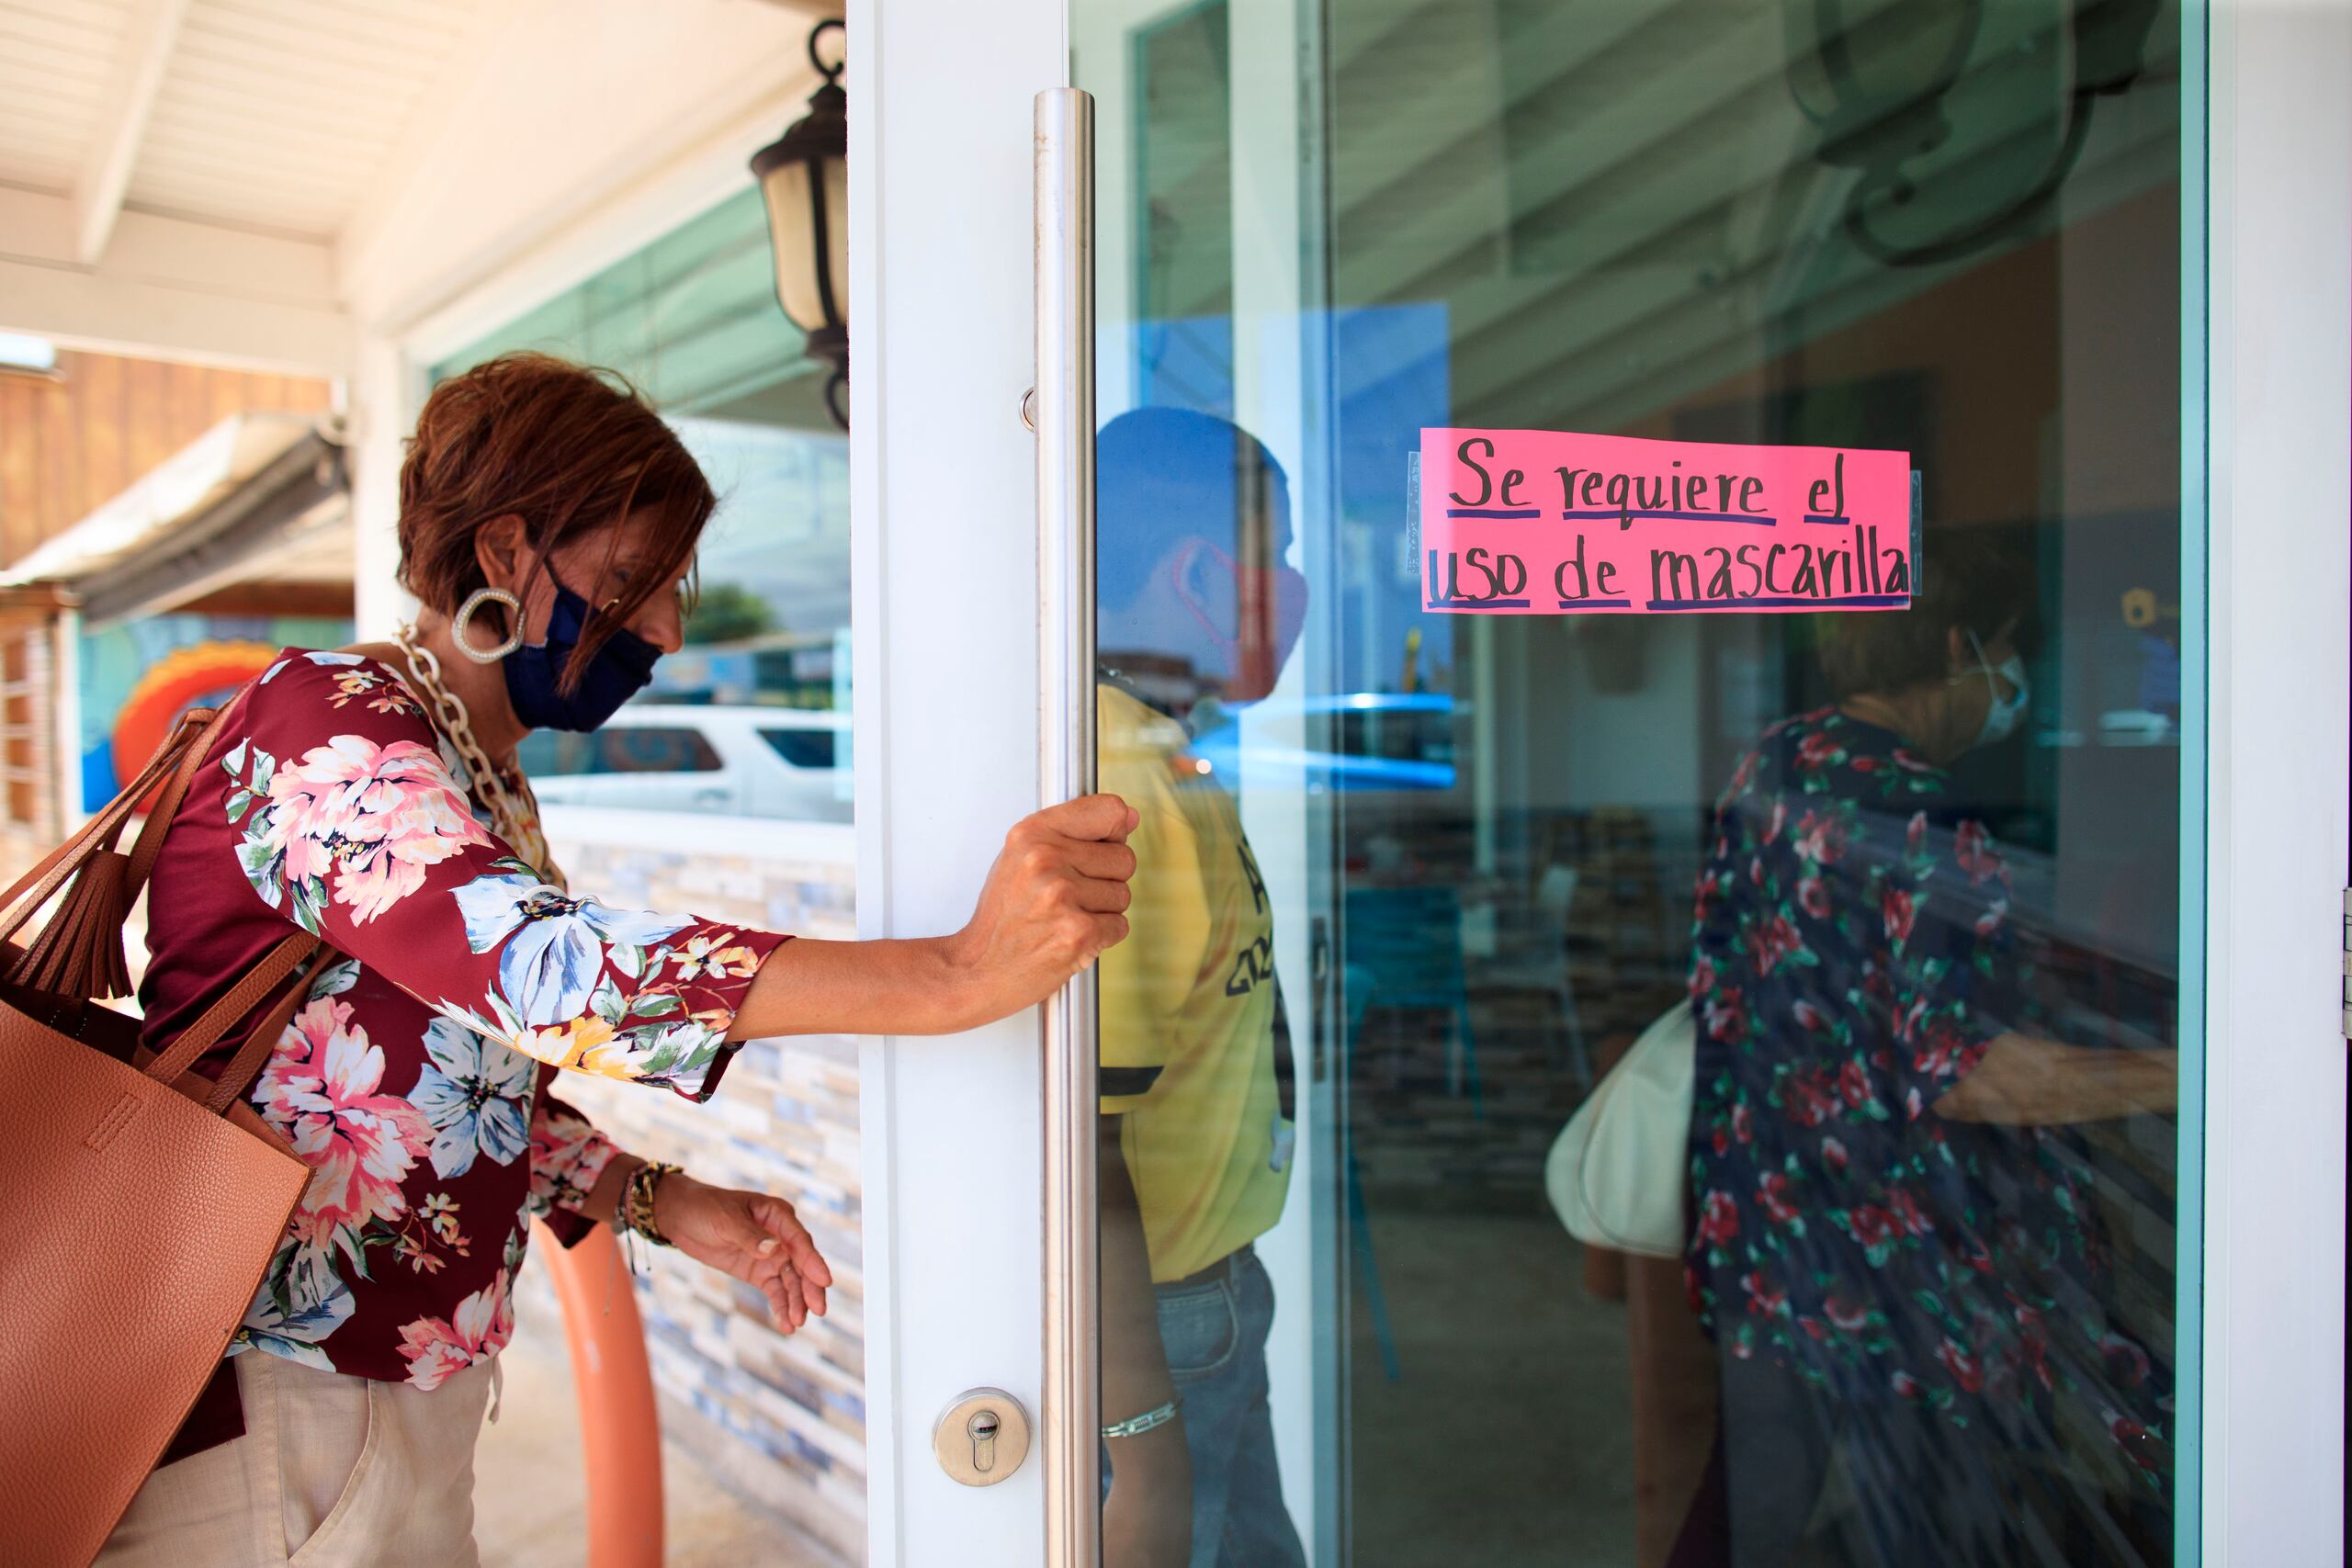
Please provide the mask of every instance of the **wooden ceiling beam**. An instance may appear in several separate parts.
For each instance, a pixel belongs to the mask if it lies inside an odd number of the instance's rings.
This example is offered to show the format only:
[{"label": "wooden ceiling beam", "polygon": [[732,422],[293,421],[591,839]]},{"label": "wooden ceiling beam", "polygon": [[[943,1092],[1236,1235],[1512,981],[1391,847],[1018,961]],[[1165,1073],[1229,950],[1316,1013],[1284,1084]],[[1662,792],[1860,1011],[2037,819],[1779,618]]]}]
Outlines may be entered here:
[{"label": "wooden ceiling beam", "polygon": [[191,0],[140,0],[126,25],[124,48],[100,105],[96,141],[86,153],[74,191],[74,253],[81,265],[95,265],[104,254],[121,208],[145,133]]}]

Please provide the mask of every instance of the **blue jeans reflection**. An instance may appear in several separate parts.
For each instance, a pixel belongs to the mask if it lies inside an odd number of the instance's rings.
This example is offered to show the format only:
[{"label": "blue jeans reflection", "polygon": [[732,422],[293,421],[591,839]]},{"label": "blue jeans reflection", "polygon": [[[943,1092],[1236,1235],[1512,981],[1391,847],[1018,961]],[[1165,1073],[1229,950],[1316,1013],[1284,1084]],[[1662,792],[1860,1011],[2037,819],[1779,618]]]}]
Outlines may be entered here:
[{"label": "blue jeans reflection", "polygon": [[[1156,1291],[1158,1321],[1174,1384],[1180,1394],[1194,1491],[1191,1568],[1305,1568],[1304,1550],[1283,1503],[1271,1419],[1265,1349],[1275,1309],[1272,1282],[1251,1247],[1234,1255],[1223,1279],[1163,1285]],[[1105,1493],[1112,1483],[1105,1464]]]}]

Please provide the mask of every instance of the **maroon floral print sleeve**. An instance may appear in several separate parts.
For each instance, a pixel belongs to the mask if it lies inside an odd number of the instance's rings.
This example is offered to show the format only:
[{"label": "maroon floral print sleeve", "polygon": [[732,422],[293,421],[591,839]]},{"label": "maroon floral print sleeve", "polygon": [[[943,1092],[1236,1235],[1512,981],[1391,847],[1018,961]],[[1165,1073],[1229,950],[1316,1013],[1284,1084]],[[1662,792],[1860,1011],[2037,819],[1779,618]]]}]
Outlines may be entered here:
[{"label": "maroon floral print sleeve", "polygon": [[707,1099],[733,1050],[725,1038],[757,967],[786,937],[677,915],[620,910],[553,884],[515,847],[499,840],[458,755],[426,722],[421,703],[389,668],[350,654],[288,651],[232,707],[166,839],[151,890],[150,964],[141,988],[149,1043],[167,1040],[295,927],[322,936],[342,955],[315,980],[250,1093],[253,1105],[313,1172],[231,1354],[256,1348],[330,1370],[432,1387],[504,1346],[514,1320],[507,1295],[535,1216],[575,1240],[587,1224],[575,1213],[616,1152],[585,1118],[548,1092],[560,1071],[587,1072]]},{"label": "maroon floral print sleeve", "polygon": [[696,1099],[706,1094],[741,995],[757,965],[780,939],[681,917],[619,910],[556,887],[476,819],[457,781],[463,764],[424,722],[413,698],[383,668],[339,654],[302,654],[276,664],[256,684],[249,731],[220,761],[232,784],[225,809],[238,834],[236,860],[262,902],[361,961],[434,1009],[446,1024],[557,1066],[667,1086]]}]

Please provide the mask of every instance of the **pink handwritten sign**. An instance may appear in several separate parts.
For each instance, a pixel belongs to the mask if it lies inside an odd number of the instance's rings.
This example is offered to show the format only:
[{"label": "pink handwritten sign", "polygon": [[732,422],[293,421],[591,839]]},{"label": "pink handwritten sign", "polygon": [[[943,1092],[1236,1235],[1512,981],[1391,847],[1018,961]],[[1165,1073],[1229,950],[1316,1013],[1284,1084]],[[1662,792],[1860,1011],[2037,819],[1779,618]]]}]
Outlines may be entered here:
[{"label": "pink handwritten sign", "polygon": [[1916,581],[1910,459],[1905,452],[1871,449],[1710,444],[1536,431],[1427,428],[1421,431],[1419,536],[1426,611],[1530,615],[1855,611],[1906,608]]}]

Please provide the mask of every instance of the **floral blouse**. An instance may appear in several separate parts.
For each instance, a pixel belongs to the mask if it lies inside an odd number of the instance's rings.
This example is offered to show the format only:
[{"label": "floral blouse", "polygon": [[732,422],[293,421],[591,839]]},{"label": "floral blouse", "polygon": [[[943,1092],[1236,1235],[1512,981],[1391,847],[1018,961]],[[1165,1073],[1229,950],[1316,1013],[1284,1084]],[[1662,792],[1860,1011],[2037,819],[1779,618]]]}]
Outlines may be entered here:
[{"label": "floral blouse", "polygon": [[1770,1357],[1850,1409],[1912,1407],[2020,1445],[2059,1446],[2058,1401],[2102,1428],[2151,1483],[2168,1466],[2169,1372],[2110,1322],[2099,1289],[2104,1259],[2087,1165],[2064,1129],[1992,1127],[1942,1118],[1933,1108],[2005,1031],[2033,1029],[2032,975],[2012,919],[2010,871],[1986,828],[1953,807],[1950,778],[1883,729],[1828,709],[1783,721],[1743,759],[1715,812],[1715,838],[1697,890],[1690,994],[1699,1022],[1690,1169],[1697,1212],[1685,1263],[1694,1303],[1729,1354]]},{"label": "floral blouse", "polygon": [[[417,696],[385,665],[345,653],[288,651],[259,677],[227,716],[167,835],[151,883],[150,962],[141,988],[147,1044],[165,1043],[296,927],[322,937],[342,957],[320,974],[250,1092],[254,1107],[314,1171],[230,1353],[257,1349],[331,1371],[430,1388],[503,1348],[513,1329],[510,1291],[534,1216],[576,1241],[589,1224],[573,1213],[616,1152],[582,1115],[549,1092],[560,1067],[708,1098],[732,1053],[725,1037],[756,968],[785,937],[683,917],[617,910],[553,886],[518,848],[544,862],[544,845],[501,842],[457,752],[428,723]],[[205,1064],[217,1074],[244,1033],[240,1025]]]}]

